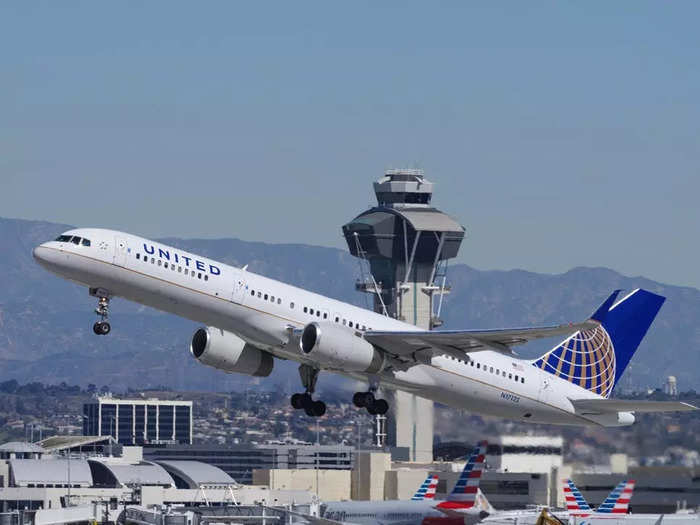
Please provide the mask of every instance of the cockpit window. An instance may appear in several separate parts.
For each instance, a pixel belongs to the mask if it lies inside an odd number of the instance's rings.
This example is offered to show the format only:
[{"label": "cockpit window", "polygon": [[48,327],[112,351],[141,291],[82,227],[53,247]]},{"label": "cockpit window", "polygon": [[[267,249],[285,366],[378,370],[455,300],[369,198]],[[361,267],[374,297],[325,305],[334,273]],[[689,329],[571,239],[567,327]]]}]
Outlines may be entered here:
[{"label": "cockpit window", "polygon": [[84,246],[88,246],[87,247],[91,246],[91,244],[90,240],[83,238],[81,243],[83,247]]},{"label": "cockpit window", "polygon": [[67,235],[61,235],[55,239],[55,241],[60,242],[69,242],[71,238],[71,236]]},{"label": "cockpit window", "polygon": [[81,238],[77,236],[73,236],[71,239],[71,242],[74,244],[79,245],[81,240]]}]

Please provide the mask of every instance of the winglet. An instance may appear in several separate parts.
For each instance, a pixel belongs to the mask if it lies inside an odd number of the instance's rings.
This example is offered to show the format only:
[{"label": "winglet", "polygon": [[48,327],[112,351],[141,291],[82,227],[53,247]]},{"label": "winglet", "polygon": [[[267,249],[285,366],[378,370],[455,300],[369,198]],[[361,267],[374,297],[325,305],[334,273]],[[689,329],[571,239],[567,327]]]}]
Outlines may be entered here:
[{"label": "winglet", "polygon": [[591,318],[602,323],[611,307],[614,303],[617,297],[621,292],[622,290],[619,289],[612,292],[612,293],[596,311],[592,314]]}]

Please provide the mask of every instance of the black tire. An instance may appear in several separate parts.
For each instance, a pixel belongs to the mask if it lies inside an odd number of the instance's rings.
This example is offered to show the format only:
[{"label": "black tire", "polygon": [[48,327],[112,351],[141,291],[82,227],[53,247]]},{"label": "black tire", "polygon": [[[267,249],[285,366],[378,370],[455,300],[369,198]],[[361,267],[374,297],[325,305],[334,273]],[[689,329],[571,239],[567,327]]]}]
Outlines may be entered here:
[{"label": "black tire", "polygon": [[291,405],[294,409],[298,410],[303,408],[303,405],[302,400],[303,394],[298,393],[294,393],[291,397],[290,401]]},{"label": "black tire", "polygon": [[355,392],[352,399],[354,406],[358,408],[364,408],[365,404],[364,405],[365,393],[363,392]]},{"label": "black tire", "polygon": [[111,331],[111,327],[109,323],[107,322],[103,322],[101,323],[100,324],[100,330],[101,330],[100,334],[102,335],[106,335]]},{"label": "black tire", "polygon": [[313,414],[315,417],[319,417],[323,416],[326,412],[326,404],[322,401],[318,400],[320,401],[315,401],[313,404],[312,410]]},{"label": "black tire", "polygon": [[305,414],[310,417],[315,417],[314,411],[313,410],[313,406],[305,406],[304,409]]},{"label": "black tire", "polygon": [[377,415],[375,404],[375,403],[372,404],[367,406],[366,408],[369,414],[375,416],[373,415]]},{"label": "black tire", "polygon": [[301,405],[307,413],[308,415],[308,409],[312,409],[314,401],[309,393],[303,393],[305,394],[301,394]]},{"label": "black tire", "polygon": [[374,404],[373,407],[377,415],[384,415],[388,412],[389,408],[389,406],[388,402],[384,399],[377,399]]},{"label": "black tire", "polygon": [[93,332],[97,335],[101,335],[101,331],[100,322],[95,322],[93,326]]},{"label": "black tire", "polygon": [[363,402],[365,407],[369,407],[373,405],[375,402],[375,397],[373,393],[368,391],[368,392],[363,393],[364,395],[364,400]]}]

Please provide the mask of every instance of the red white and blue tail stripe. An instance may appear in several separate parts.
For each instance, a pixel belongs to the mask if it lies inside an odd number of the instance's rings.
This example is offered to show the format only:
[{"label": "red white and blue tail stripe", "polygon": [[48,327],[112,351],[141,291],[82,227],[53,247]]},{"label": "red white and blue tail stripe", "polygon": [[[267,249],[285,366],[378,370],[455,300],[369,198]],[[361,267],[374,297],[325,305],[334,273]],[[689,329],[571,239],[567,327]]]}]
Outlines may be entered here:
[{"label": "red white and blue tail stripe", "polygon": [[629,504],[635,484],[635,480],[625,480],[617,485],[600,506],[596,509],[596,513],[604,513],[608,514],[613,513],[626,514],[629,508]]},{"label": "red white and blue tail stripe", "polygon": [[581,493],[571,479],[563,479],[563,487],[567,510],[570,514],[589,513],[593,511]]},{"label": "red white and blue tail stripe", "polygon": [[439,479],[437,475],[429,475],[410,500],[417,501],[427,499],[434,499]]},{"label": "red white and blue tail stripe", "polygon": [[437,508],[446,509],[466,509],[474,507],[477,495],[479,484],[484,467],[487,442],[482,440],[476,446],[468,460],[454,488],[450,494],[447,500],[439,504]]}]

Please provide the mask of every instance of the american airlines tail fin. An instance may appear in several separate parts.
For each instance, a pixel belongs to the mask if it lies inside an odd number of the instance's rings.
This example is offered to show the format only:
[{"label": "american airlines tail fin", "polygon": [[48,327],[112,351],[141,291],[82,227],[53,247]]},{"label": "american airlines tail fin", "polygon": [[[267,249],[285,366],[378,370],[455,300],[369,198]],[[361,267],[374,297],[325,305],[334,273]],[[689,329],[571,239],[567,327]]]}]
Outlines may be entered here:
[{"label": "american airlines tail fin", "polygon": [[411,500],[416,501],[427,499],[434,499],[439,479],[437,475],[429,475],[419,488],[411,499]]},{"label": "american airlines tail fin", "polygon": [[635,484],[635,480],[625,480],[618,484],[599,507],[596,509],[596,513],[618,513],[625,514],[628,512],[629,504]]},{"label": "american airlines tail fin", "polygon": [[615,385],[620,378],[666,298],[641,289],[637,289],[616,302],[619,290],[612,293],[608,298],[591,316],[591,320],[598,323],[595,327],[575,333],[549,352],[533,362],[534,365],[552,374],[606,398],[610,396]]},{"label": "american airlines tail fin", "polygon": [[440,509],[466,509],[474,507],[478,490],[480,479],[484,468],[487,443],[486,441],[480,441],[472,452],[456,484],[446,501],[440,503],[437,507]]},{"label": "american airlines tail fin", "polygon": [[566,507],[569,513],[592,512],[592,509],[572,480],[568,479],[563,479],[563,487],[566,504]]}]

